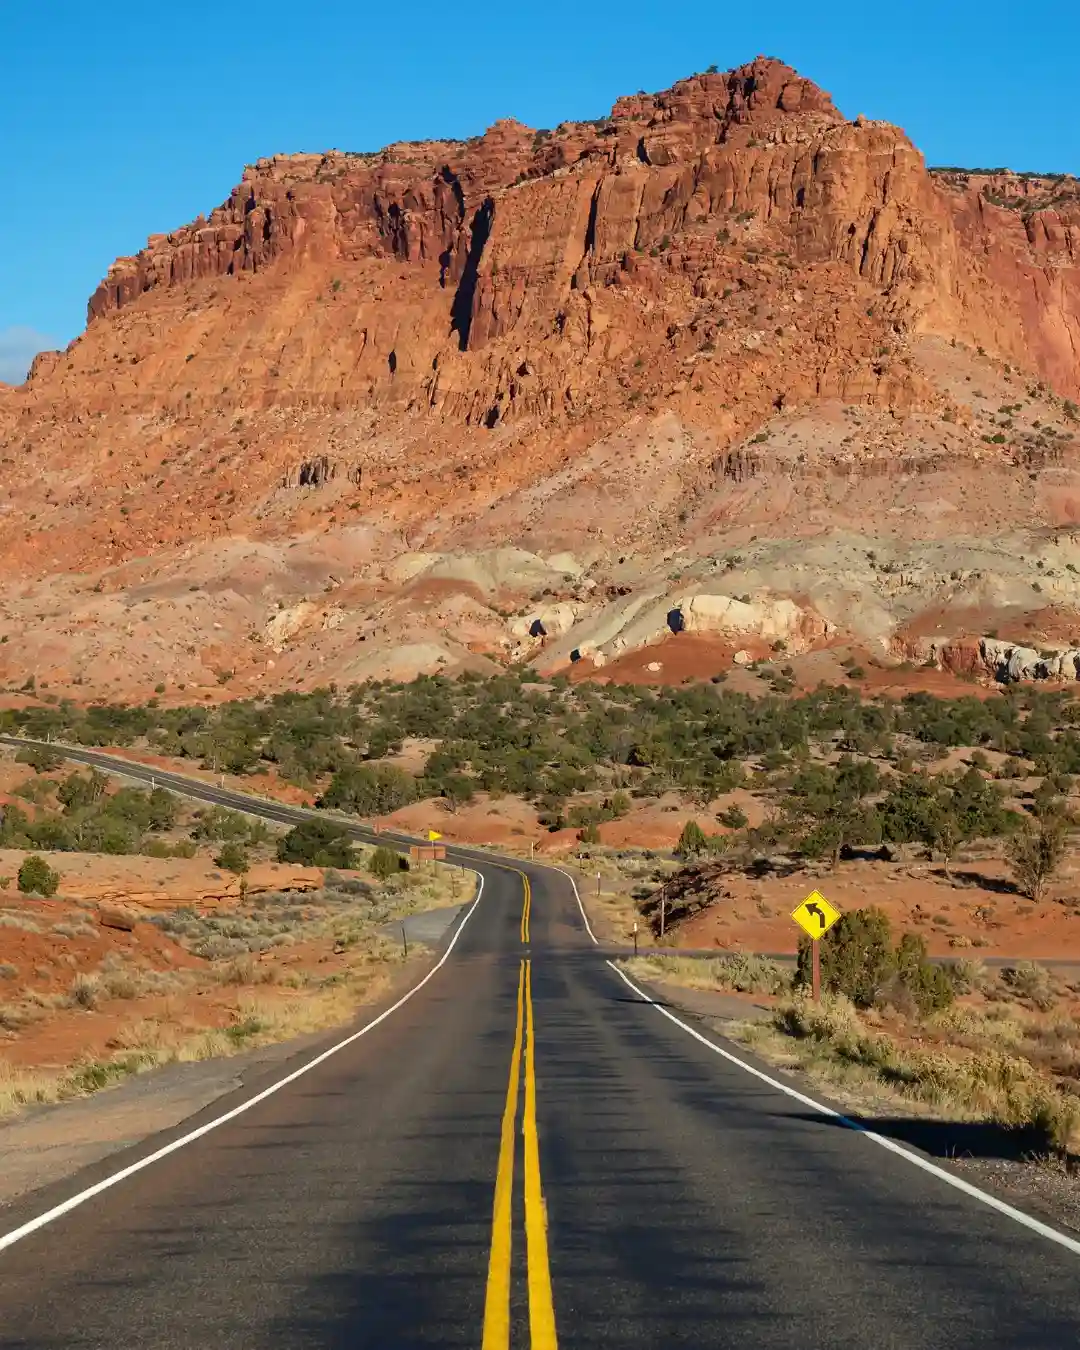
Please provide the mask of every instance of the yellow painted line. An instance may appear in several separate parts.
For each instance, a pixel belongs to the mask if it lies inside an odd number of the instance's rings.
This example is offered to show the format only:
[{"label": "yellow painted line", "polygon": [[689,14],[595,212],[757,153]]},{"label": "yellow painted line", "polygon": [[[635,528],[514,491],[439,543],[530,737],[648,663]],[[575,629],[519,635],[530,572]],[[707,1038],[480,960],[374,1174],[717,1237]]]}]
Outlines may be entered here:
[{"label": "yellow painted line", "polygon": [[523,873],[519,873],[523,882],[524,895],[521,922],[521,940],[523,944],[528,944],[530,940],[531,894],[531,887],[528,877]]},{"label": "yellow painted line", "polygon": [[515,1142],[514,1129],[518,1101],[523,1038],[523,1014],[526,971],[522,960],[519,976],[515,1038],[502,1124],[493,1209],[492,1233],[483,1322],[482,1350],[509,1350],[512,1234],[512,1202]]},{"label": "yellow painted line", "polygon": [[523,1131],[524,1137],[524,1195],[531,1350],[557,1350],[557,1341],[548,1248],[547,1217],[542,1188],[536,1113],[535,1044],[531,979],[531,960],[525,962],[525,998],[526,1020],[524,1105]]}]

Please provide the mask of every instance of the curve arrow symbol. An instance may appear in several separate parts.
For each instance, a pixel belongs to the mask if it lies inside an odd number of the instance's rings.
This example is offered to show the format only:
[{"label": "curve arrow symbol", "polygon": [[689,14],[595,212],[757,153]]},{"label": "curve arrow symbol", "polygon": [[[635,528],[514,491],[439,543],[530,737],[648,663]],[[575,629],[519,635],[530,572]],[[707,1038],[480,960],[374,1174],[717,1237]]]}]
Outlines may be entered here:
[{"label": "curve arrow symbol", "polygon": [[816,916],[819,924],[819,929],[823,931],[826,926],[826,916],[819,906],[815,903],[811,903],[806,906],[807,914]]}]

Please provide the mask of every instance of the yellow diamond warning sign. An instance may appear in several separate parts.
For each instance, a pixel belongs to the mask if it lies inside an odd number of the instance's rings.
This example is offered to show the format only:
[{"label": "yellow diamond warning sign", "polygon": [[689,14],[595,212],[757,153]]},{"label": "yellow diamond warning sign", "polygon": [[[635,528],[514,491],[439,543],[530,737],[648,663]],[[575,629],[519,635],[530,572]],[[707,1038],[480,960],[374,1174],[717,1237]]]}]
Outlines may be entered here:
[{"label": "yellow diamond warning sign", "polygon": [[832,927],[841,916],[839,911],[819,892],[815,890],[803,900],[790,916],[814,941],[819,938]]}]

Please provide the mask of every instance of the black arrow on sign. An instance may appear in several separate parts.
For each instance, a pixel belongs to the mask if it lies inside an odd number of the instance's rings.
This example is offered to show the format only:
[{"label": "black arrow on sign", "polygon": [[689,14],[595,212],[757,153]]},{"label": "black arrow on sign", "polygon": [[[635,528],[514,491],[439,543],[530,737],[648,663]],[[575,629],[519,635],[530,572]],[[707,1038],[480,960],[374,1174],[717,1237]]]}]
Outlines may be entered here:
[{"label": "black arrow on sign", "polygon": [[826,926],[826,915],[816,903],[811,903],[806,906],[807,913],[816,916],[819,924],[819,928],[823,931]]}]

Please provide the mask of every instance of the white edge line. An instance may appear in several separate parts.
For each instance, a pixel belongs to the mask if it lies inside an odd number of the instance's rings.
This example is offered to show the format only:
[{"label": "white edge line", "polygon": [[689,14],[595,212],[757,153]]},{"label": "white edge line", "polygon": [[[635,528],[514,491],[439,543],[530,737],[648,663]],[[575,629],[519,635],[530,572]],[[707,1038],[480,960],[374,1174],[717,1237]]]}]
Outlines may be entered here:
[{"label": "white edge line", "polygon": [[477,894],[458,926],[446,950],[432,969],[390,1007],[361,1028],[332,1045],[309,1061],[240,1104],[96,1183],[0,1237],[0,1252],[114,1186],[243,1114],[323,1063],[365,1035],[402,1007],[431,980],[448,960],[466,925],[478,906],[483,892],[484,877],[477,871],[478,881]]},{"label": "white edge line", "polygon": [[594,944],[598,944],[598,940],[592,929],[579,893],[574,877],[562,868],[548,864],[550,870],[557,872],[565,877],[570,881],[587,934]]},{"label": "white edge line", "polygon": [[611,960],[606,960],[609,966],[630,989],[659,1013],[723,1059],[780,1092],[882,1147],[979,1202],[1074,1253],[1080,1255],[1080,1241],[1070,1237],[947,1171],[907,1148],[759,1070],[717,1044],[678,1018],[640,988]]}]

